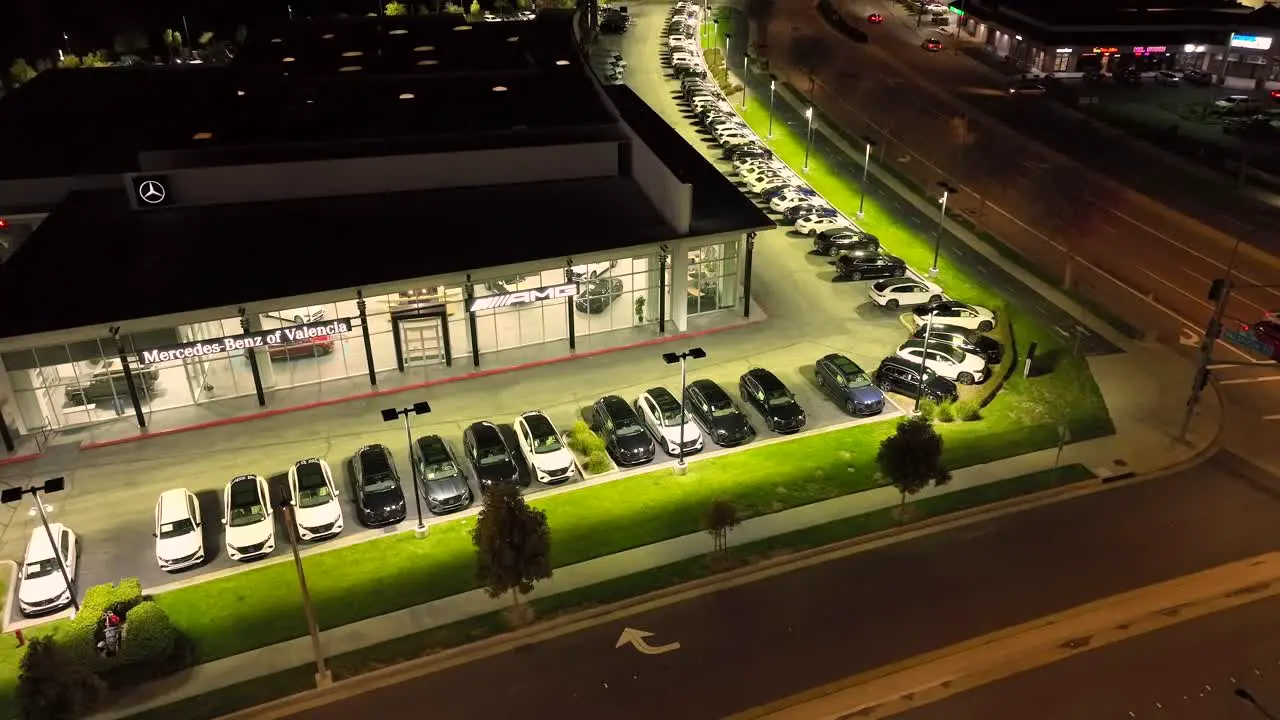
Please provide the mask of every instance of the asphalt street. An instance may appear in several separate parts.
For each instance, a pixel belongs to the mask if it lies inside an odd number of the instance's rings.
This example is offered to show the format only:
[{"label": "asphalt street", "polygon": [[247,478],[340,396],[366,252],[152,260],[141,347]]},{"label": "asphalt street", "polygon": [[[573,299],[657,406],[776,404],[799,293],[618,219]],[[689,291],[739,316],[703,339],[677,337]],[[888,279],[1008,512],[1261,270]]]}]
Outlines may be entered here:
[{"label": "asphalt street", "polygon": [[[627,617],[293,715],[294,720],[325,720],[365,716],[428,698],[437,717],[716,718],[823,684],[1104,597],[1275,549],[1280,543],[1273,529],[1280,520],[1280,479],[1254,471],[1229,457],[1218,457],[1199,467],[1160,479],[1125,486],[881,548]],[[678,650],[643,655],[631,646],[614,647],[625,627],[652,633],[646,640],[653,647],[679,642]],[[460,688],[481,687],[501,676],[503,693],[459,693]],[[1039,717],[996,713],[979,717]]]},{"label": "asphalt street", "polygon": [[1255,720],[1266,717],[1234,696],[1234,690],[1243,687],[1273,713],[1280,711],[1280,599],[1270,598],[1182,623],[1173,627],[1083,653],[894,717],[903,720],[954,720],[958,718],[1036,718],[1040,720],[1117,720],[1148,719],[1171,720]]},{"label": "asphalt street", "polygon": [[[1267,250],[1276,249],[1268,234],[1280,211],[1205,182],[1106,133],[1097,133],[1038,98],[1007,98],[1008,81],[996,71],[962,54],[927,52],[920,48],[921,35],[885,2],[854,0],[842,6],[855,25],[872,10],[888,14],[885,25],[865,28],[871,36],[870,44],[856,45],[825,25],[808,0],[775,0],[767,20],[757,24],[751,38],[757,53],[769,60],[771,70],[804,93],[814,77],[813,101],[855,138],[867,132],[880,143],[878,159],[926,186],[945,177],[967,189],[951,202],[1022,253],[1057,271],[1063,263],[1061,254],[1021,225],[977,200],[980,194],[1020,221],[1202,326],[1211,309],[1205,297],[1210,278],[1221,276],[1232,255],[1232,243],[1177,214],[1183,212]],[[1228,308],[1230,316],[1250,321],[1280,302],[1276,289],[1244,289]],[[1280,283],[1280,263],[1260,256],[1242,254],[1239,268],[1248,284]],[[1176,212],[1158,208],[1104,178],[1118,180],[1164,203]],[[985,113],[1019,129],[1016,133],[981,118]],[[1087,165],[1090,170],[1062,159],[1062,154]]]}]

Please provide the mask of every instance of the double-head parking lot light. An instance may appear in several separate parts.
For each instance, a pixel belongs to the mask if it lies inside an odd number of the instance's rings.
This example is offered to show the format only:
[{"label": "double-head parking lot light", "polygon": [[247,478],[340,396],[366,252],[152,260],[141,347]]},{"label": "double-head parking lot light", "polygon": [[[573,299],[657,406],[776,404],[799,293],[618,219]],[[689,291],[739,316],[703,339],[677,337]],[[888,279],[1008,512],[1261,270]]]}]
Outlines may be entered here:
[{"label": "double-head parking lot light", "polygon": [[809,170],[809,161],[813,136],[813,123],[814,109],[811,104],[806,110],[805,115],[807,122],[806,144],[804,158],[803,171],[806,172]]},{"label": "double-head parking lot light", "polygon": [[681,369],[680,426],[677,454],[676,474],[684,474],[686,470],[686,464],[684,458],[684,449],[685,439],[684,430],[686,422],[686,407],[687,377],[685,361],[689,359],[701,359],[706,357],[706,352],[701,348],[695,347],[681,353],[670,352],[662,354],[663,360],[668,364],[679,364]]},{"label": "double-head parking lot light", "polygon": [[422,415],[432,412],[428,401],[419,401],[406,408],[386,408],[381,411],[381,416],[384,422],[392,422],[403,416],[408,443],[409,461],[411,472],[411,481],[417,517],[416,535],[420,538],[426,536],[426,527],[423,519],[418,478],[418,471],[413,452],[413,442],[410,415]]},{"label": "double-head parking lot light", "polygon": [[938,228],[935,234],[935,250],[932,265],[929,272],[931,277],[935,277],[939,273],[938,263],[939,265],[940,244],[945,222],[947,203],[950,196],[959,192],[960,190],[944,181],[938,181],[937,186],[941,189],[942,193],[939,199],[941,209],[940,212]]},{"label": "double-head parking lot light", "polygon": [[[41,486],[11,487],[0,490],[0,503],[8,504],[20,501],[24,495],[31,495],[35,511],[38,515],[49,542],[51,551],[57,561],[58,567],[68,590],[74,613],[79,613],[80,607],[74,583],[68,571],[58,543],[55,539],[48,522],[45,505],[39,493],[47,494],[62,491],[65,487],[65,479],[61,477],[47,479]],[[73,547],[70,551],[75,552]]]}]

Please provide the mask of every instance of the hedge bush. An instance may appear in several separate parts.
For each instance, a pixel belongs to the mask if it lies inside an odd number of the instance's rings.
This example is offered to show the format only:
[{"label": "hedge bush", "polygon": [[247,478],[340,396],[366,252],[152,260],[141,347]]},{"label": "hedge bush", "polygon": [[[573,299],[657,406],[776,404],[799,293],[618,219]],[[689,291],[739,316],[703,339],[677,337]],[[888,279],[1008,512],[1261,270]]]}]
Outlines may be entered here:
[{"label": "hedge bush", "polygon": [[937,402],[931,398],[925,397],[920,399],[919,404],[919,410],[920,416],[927,420],[932,421],[937,417],[939,406]]},{"label": "hedge bush", "polygon": [[950,401],[946,401],[937,406],[936,416],[936,420],[940,422],[947,423],[951,422],[955,419],[954,406],[954,402]]},{"label": "hedge bush", "polygon": [[585,421],[578,420],[568,434],[568,444],[571,450],[589,459],[592,454],[598,452],[603,453],[605,449],[604,440],[594,433]]},{"label": "hedge bush", "polygon": [[994,309],[997,314],[996,324],[990,335],[1001,343],[1004,348],[1003,356],[998,364],[990,368],[990,378],[973,393],[972,399],[980,409],[990,403],[1010,376],[1018,360],[1018,350],[1007,304],[1000,304]]},{"label": "hedge bush", "polygon": [[956,402],[954,408],[954,412],[957,419],[967,422],[981,419],[981,406],[977,400],[973,398],[966,398]]},{"label": "hedge bush", "polygon": [[613,466],[606,452],[600,450],[591,452],[588,456],[584,464],[584,468],[588,473],[597,474],[608,471]]}]

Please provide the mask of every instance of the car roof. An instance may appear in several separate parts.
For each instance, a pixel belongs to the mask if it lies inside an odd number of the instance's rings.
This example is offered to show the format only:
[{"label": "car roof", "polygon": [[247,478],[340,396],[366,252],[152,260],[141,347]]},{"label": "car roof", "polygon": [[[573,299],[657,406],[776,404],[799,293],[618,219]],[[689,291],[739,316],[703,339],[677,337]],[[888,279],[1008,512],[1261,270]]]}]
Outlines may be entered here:
[{"label": "car roof", "polygon": [[882,366],[887,364],[897,366],[903,369],[911,370],[915,371],[919,369],[919,363],[895,356],[887,356],[882,359],[881,364]]},{"label": "car roof", "polygon": [[626,402],[622,397],[615,395],[609,395],[601,398],[599,402],[605,412],[615,419],[622,417],[628,417],[634,414],[629,403]]},{"label": "car roof", "polygon": [[24,556],[24,562],[40,561],[54,558],[55,554],[48,537],[50,532],[56,539],[66,527],[60,523],[52,523],[48,525],[49,534],[41,525],[33,528]]},{"label": "car roof", "polygon": [[821,359],[831,364],[839,371],[849,374],[864,372],[862,368],[848,357],[838,353],[831,353]]},{"label": "car roof", "polygon": [[190,517],[186,501],[188,490],[183,487],[162,492],[158,501],[160,508],[160,522],[164,523],[173,520]]},{"label": "car roof", "polygon": [[423,461],[428,463],[441,462],[449,460],[448,450],[443,439],[437,435],[428,435],[417,438],[415,442],[419,455]]},{"label": "car roof", "polygon": [[651,397],[660,409],[667,408],[679,409],[680,405],[678,400],[669,390],[664,387],[659,386],[646,390],[645,394]]},{"label": "car roof", "polygon": [[375,472],[383,472],[391,470],[389,459],[389,450],[383,444],[373,444],[360,448],[357,452],[364,470]]},{"label": "car roof", "polygon": [[785,389],[785,385],[769,370],[762,368],[752,368],[745,373],[754,378],[760,385],[763,390],[768,391]]},{"label": "car roof", "polygon": [[235,478],[230,482],[228,492],[231,505],[237,505],[249,502],[257,502],[261,500],[259,496],[257,478],[251,475],[244,475]]},{"label": "car roof", "polygon": [[530,411],[521,415],[521,417],[532,434],[536,437],[543,437],[555,435],[555,429],[553,425],[546,415],[540,411]]},{"label": "car roof", "polygon": [[716,383],[709,379],[704,378],[695,380],[689,384],[703,394],[704,398],[710,402],[714,400],[724,399],[728,399],[727,393]]},{"label": "car roof", "polygon": [[479,421],[469,426],[468,428],[476,442],[485,445],[499,443],[505,445],[505,441],[502,437],[496,425],[488,421]]}]

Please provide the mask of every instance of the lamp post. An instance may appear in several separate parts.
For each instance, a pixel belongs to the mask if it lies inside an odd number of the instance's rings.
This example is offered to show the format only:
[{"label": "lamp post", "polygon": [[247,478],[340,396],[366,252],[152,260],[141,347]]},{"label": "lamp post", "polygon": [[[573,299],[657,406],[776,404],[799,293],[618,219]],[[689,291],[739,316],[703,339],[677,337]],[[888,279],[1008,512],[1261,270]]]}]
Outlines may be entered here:
[{"label": "lamp post", "polygon": [[940,200],[940,212],[938,228],[935,234],[935,250],[932,265],[930,269],[930,276],[935,278],[939,271],[938,265],[939,261],[940,245],[945,220],[947,203],[950,195],[958,193],[959,189],[951,185],[944,181],[938,181],[937,185],[943,191]]},{"label": "lamp post", "polygon": [[711,21],[712,24],[711,29],[711,44],[714,49],[719,49],[720,42],[719,37],[720,39],[719,23],[718,18],[712,18]]},{"label": "lamp post", "polygon": [[286,517],[286,525],[296,572],[299,582],[305,616],[308,626],[316,667],[315,680],[317,688],[325,688],[332,685],[332,674],[327,668],[320,640],[319,631],[299,549],[294,504],[286,497],[281,499],[280,506]]},{"label": "lamp post", "polygon": [[747,106],[748,84],[747,80],[748,64],[748,53],[746,49],[744,49],[743,65],[742,70],[742,78],[743,88],[741,109],[745,111]]},{"label": "lamp post", "polygon": [[872,147],[877,143],[865,134],[862,138],[865,142],[864,167],[860,192],[860,198],[858,211],[856,216],[860,219],[864,216],[864,208],[869,166]]},{"label": "lamp post", "polygon": [[681,371],[681,392],[680,401],[681,405],[680,428],[677,452],[677,463],[674,470],[675,474],[682,475],[687,471],[684,455],[684,429],[686,422],[686,407],[687,377],[685,360],[690,359],[701,359],[706,357],[705,350],[695,347],[681,353],[668,352],[662,355],[663,360],[669,365],[679,363]]},{"label": "lamp post", "polygon": [[1260,704],[1260,702],[1246,689],[1242,687],[1238,687],[1233,691],[1235,696],[1245,703],[1253,707],[1261,715],[1269,720],[1280,720],[1272,713]]},{"label": "lamp post", "polygon": [[813,117],[814,113],[812,105],[806,109],[805,116],[807,120],[807,125],[806,142],[804,158],[803,171],[808,173],[809,167],[809,161],[813,135]]},{"label": "lamp post", "polygon": [[47,479],[41,486],[15,487],[5,488],[0,494],[0,503],[7,504],[19,501],[25,494],[32,497],[35,509],[38,513],[45,533],[58,564],[58,568],[67,587],[74,613],[79,614],[80,606],[73,580],[68,571],[58,543],[55,539],[48,522],[45,506],[40,496],[41,491],[46,494],[62,491],[65,487],[65,479],[61,477]]},{"label": "lamp post", "polygon": [[381,411],[381,416],[384,422],[392,422],[403,416],[407,439],[409,444],[409,459],[417,519],[415,533],[418,538],[424,538],[427,534],[427,529],[424,523],[422,512],[420,490],[418,479],[418,468],[413,455],[413,442],[410,415],[423,415],[429,413],[431,409],[427,401],[420,401],[407,408],[386,408]]},{"label": "lamp post", "polygon": [[729,66],[727,50],[733,33],[725,32],[723,36],[724,40],[724,46],[721,52],[721,58],[727,74]]},{"label": "lamp post", "polygon": [[921,400],[925,394],[926,376],[927,371],[926,362],[929,341],[931,333],[933,314],[932,312],[927,316],[926,323],[926,330],[923,341],[920,365],[920,384],[916,396],[913,410],[913,414],[918,415],[920,411]]},{"label": "lamp post", "polygon": [[776,86],[776,76],[770,74],[769,116],[768,119],[768,124],[767,139],[772,139],[772,132],[774,116],[774,102]]}]

